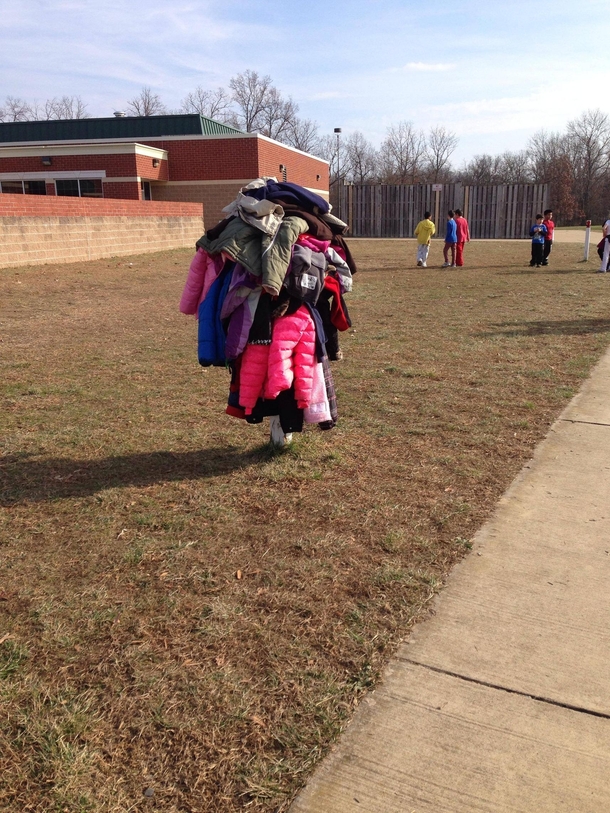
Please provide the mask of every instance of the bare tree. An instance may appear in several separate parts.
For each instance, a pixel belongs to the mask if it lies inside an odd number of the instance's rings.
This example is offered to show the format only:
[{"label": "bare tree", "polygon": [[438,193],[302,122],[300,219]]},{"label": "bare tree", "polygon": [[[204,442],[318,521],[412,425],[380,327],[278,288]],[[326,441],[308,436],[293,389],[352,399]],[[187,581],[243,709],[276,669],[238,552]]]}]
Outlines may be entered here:
[{"label": "bare tree", "polygon": [[567,139],[575,180],[575,193],[580,206],[587,216],[602,216],[603,203],[599,200],[601,189],[610,169],[610,120],[606,114],[599,109],[586,111],[578,118],[569,122],[567,126]]},{"label": "bare tree", "polygon": [[320,155],[322,148],[320,142],[319,129],[317,123],[309,119],[302,119],[296,116],[286,131],[283,135],[283,141],[288,144],[302,151],[318,155]]},{"label": "bare tree", "polygon": [[569,147],[566,136],[558,133],[549,133],[543,129],[536,132],[529,140],[526,146],[534,182],[543,183],[548,182],[554,163],[561,158],[569,155]]},{"label": "bare tree", "polygon": [[0,121],[7,122],[12,122],[27,121],[32,119],[32,108],[30,104],[21,98],[7,96],[4,103],[0,108]]},{"label": "bare tree", "polygon": [[247,70],[243,73],[239,74],[231,79],[229,84],[232,91],[232,98],[238,108],[236,119],[239,126],[247,132],[254,132],[260,129],[262,116],[266,105],[269,91],[273,87],[270,76],[261,76],[255,71]]},{"label": "bare tree", "polygon": [[258,132],[269,137],[291,143],[295,137],[298,109],[298,105],[289,97],[284,97],[272,83],[270,76],[261,76],[255,71],[248,70],[229,80],[233,101],[237,108],[231,123],[247,132]]},{"label": "bare tree", "polygon": [[526,150],[519,151],[506,151],[499,156],[499,161],[497,173],[497,183],[518,184],[529,183],[533,181],[533,176],[530,158]]},{"label": "bare tree", "polygon": [[454,133],[441,126],[431,128],[427,139],[426,152],[426,168],[432,182],[447,181],[451,173],[451,168],[450,159],[458,144],[459,140]]},{"label": "bare tree", "polygon": [[488,154],[480,154],[474,156],[462,169],[459,173],[459,178],[462,183],[488,185],[499,183],[501,175],[501,160],[499,156],[495,156]]},{"label": "bare tree", "polygon": [[266,95],[264,105],[257,122],[257,130],[262,134],[274,139],[280,139],[288,133],[297,116],[298,111],[298,107],[294,101],[289,97],[286,99],[282,97],[278,90],[274,87],[270,87]]},{"label": "bare tree", "polygon": [[374,180],[377,176],[379,171],[379,156],[373,145],[369,142],[361,132],[357,131],[349,136],[345,141],[344,147],[345,175],[352,181],[356,183],[363,183]]},{"label": "bare tree", "polygon": [[336,136],[328,134],[320,138],[318,150],[317,154],[329,162],[330,184],[331,186],[338,181],[339,170],[344,168],[339,166],[340,152],[340,147]]},{"label": "bare tree", "polygon": [[135,97],[127,103],[127,108],[129,112],[136,116],[147,116],[162,115],[167,112],[166,108],[158,94],[154,93],[150,87],[144,86],[139,95]]},{"label": "bare tree", "polygon": [[415,129],[412,122],[404,121],[390,127],[380,150],[380,157],[382,177],[387,182],[412,184],[418,182],[424,170],[424,160],[426,152],[426,140],[424,134],[420,131]]},{"label": "bare tree", "polygon": [[89,117],[86,111],[87,105],[82,100],[80,96],[66,96],[52,98],[47,100],[44,105],[44,116],[47,120],[56,119],[80,119]]},{"label": "bare tree", "polygon": [[190,93],[182,100],[180,112],[187,113],[197,113],[212,119],[224,122],[230,117],[231,111],[231,96],[225,88],[219,87],[215,90],[205,90],[199,85],[195,90]]}]

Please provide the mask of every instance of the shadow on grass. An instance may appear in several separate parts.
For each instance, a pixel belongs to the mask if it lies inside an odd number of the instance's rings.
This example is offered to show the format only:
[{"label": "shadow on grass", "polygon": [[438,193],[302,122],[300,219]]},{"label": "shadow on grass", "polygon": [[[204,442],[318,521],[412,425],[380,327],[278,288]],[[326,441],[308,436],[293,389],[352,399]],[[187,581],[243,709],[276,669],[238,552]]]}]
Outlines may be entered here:
[{"label": "shadow on grass", "polygon": [[[523,268],[507,269],[499,272],[499,276],[518,276],[525,275],[540,276],[545,275],[552,276],[582,274],[584,270],[581,268],[568,268],[556,269],[551,266],[539,268],[526,266],[528,267]],[[595,273],[592,269],[590,273]],[[585,273],[588,269],[584,268]]]},{"label": "shadow on grass", "polygon": [[610,319],[581,319],[577,320],[555,321],[538,321],[519,323],[500,323],[492,326],[492,330],[481,332],[475,335],[489,337],[498,336],[513,337],[543,335],[547,334],[556,335],[572,335],[610,332]]},{"label": "shadow on grass", "polygon": [[245,452],[233,447],[210,448],[197,451],[176,453],[165,451],[110,457],[97,460],[85,460],[61,458],[33,460],[27,455],[0,457],[0,505],[6,506],[21,502],[38,502],[73,497],[89,496],[105,489],[132,486],[146,486],[161,482],[202,479],[225,475],[235,470],[258,464],[269,456],[269,446],[265,445]]}]

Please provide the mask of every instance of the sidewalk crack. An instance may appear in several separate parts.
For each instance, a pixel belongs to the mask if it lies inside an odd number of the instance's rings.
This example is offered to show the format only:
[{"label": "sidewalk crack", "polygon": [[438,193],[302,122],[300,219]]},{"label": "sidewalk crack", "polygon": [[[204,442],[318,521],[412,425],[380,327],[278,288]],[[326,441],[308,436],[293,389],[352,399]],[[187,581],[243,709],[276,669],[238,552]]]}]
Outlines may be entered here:
[{"label": "sidewalk crack", "polygon": [[559,419],[563,422],[568,422],[574,424],[585,424],[589,425],[609,427],[610,423],[591,421],[575,419],[561,418]]},{"label": "sidewalk crack", "polygon": [[474,684],[535,700],[553,706],[604,719],[610,719],[610,713],[599,712],[583,707],[550,699],[546,697],[522,691],[479,679],[467,676],[459,673],[422,663],[405,657],[397,656],[398,660],[429,670],[436,673],[445,675]]}]

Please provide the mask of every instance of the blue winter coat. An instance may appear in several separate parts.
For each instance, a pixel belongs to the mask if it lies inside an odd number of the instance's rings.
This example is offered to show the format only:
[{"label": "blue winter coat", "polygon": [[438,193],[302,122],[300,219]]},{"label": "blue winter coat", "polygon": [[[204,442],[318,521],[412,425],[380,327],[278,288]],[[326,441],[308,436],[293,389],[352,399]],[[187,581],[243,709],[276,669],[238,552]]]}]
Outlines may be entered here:
[{"label": "blue winter coat", "polygon": [[227,263],[219,276],[211,286],[206,297],[199,306],[198,315],[198,361],[203,366],[225,366],[226,362],[225,349],[225,334],[220,317],[221,310],[231,279],[234,263]]}]

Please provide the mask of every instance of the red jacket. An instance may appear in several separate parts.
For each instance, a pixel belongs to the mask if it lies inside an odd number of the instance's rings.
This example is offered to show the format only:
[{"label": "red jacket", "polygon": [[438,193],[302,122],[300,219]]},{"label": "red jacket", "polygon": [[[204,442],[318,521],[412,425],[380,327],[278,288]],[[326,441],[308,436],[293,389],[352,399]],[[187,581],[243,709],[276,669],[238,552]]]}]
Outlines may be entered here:
[{"label": "red jacket", "polygon": [[470,236],[468,223],[466,219],[462,216],[455,215],[455,219],[457,232],[457,243],[470,241]]},{"label": "red jacket", "polygon": [[547,229],[547,233],[545,237],[545,241],[553,241],[553,235],[555,224],[552,220],[548,219],[543,219],[543,225],[545,225]]}]

